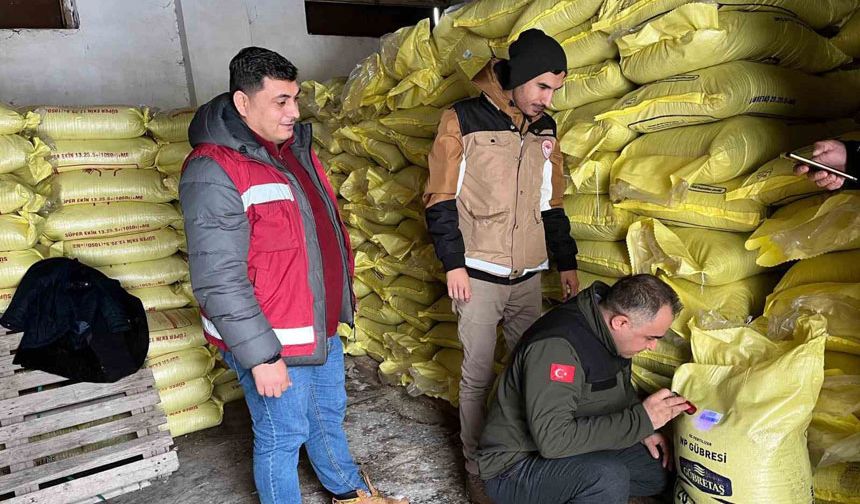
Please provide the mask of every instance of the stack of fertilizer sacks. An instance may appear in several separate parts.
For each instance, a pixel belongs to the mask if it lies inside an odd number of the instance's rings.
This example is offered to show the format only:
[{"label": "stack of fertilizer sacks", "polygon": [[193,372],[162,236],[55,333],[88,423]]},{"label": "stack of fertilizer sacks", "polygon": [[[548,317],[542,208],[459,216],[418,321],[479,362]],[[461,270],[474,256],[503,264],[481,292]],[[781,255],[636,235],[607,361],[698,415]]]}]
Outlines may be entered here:
[{"label": "stack of fertilizer sacks", "polygon": [[39,139],[27,137],[38,124],[39,116],[33,113],[20,114],[8,106],[0,104],[0,312],[4,311],[9,304],[16,288],[27,269],[45,256],[46,249],[37,244],[46,220],[38,212],[43,211],[46,202],[44,197],[35,192],[34,186],[51,174],[51,167],[46,158],[50,151]]}]

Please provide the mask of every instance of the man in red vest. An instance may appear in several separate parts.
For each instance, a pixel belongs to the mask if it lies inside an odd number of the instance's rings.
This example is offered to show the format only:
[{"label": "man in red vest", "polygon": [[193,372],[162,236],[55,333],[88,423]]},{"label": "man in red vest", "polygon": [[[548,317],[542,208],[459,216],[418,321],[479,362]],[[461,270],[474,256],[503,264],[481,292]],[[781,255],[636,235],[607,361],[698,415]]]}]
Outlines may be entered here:
[{"label": "man in red vest", "polygon": [[185,219],[192,287],[200,306],[206,338],[220,349],[227,364],[237,372],[254,425],[254,478],[262,504],[301,503],[297,469],[299,449],[304,445],[319,479],[334,496],[333,503],[368,504],[396,504],[408,501],[381,497],[351,457],[343,425],[346,406],[342,345],[335,331],[339,322],[353,324],[354,298],[352,287],[353,262],[348,236],[338,213],[335,195],[312,148],[311,126],[299,123],[297,68],[281,55],[263,48],[249,47],[241,50],[230,62],[230,90],[199,108],[188,131],[193,150],[185,164],[180,185],[180,199]]}]

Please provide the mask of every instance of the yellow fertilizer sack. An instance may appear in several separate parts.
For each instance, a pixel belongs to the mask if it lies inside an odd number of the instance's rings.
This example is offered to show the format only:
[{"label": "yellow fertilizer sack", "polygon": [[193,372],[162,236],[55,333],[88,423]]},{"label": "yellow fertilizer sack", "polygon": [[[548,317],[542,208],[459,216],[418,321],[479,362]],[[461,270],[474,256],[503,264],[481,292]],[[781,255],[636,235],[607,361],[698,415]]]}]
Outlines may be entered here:
[{"label": "yellow fertilizer sack", "polygon": [[233,380],[226,383],[220,384],[215,386],[212,393],[212,397],[223,404],[239,400],[244,398],[244,391],[241,384],[237,380]]},{"label": "yellow fertilizer sack", "polygon": [[7,214],[18,211],[34,213],[42,210],[45,205],[46,201],[45,197],[36,193],[13,174],[0,174],[0,214]]},{"label": "yellow fertilizer sack", "polygon": [[855,58],[860,57],[860,13],[855,12],[841,27],[837,35],[830,40],[834,45],[850,57]]},{"label": "yellow fertilizer sack", "polygon": [[439,322],[457,322],[457,317],[452,308],[452,300],[446,296],[442,296],[436,302],[420,311],[419,310],[418,316]]},{"label": "yellow fertilizer sack", "polygon": [[764,272],[765,268],[755,264],[755,254],[742,249],[747,235],[720,231],[676,227],[670,228],[657,220],[645,218],[633,223],[628,230],[627,239],[627,249],[630,253],[630,262],[633,273],[645,273],[656,274],[661,271],[673,278],[679,278],[703,285],[723,285],[738,281]]},{"label": "yellow fertilizer sack", "polygon": [[783,337],[794,332],[799,317],[808,314],[819,314],[826,320],[828,337],[828,350],[860,355],[860,333],[857,328],[857,321],[860,316],[860,283],[817,282],[779,290],[768,296],[763,314],[768,318],[768,334],[774,337]]},{"label": "yellow fertilizer sack", "polygon": [[366,200],[369,184],[368,173],[375,165],[371,164],[371,168],[360,168],[350,172],[346,179],[340,187],[340,195],[346,200],[350,202],[359,203]]},{"label": "yellow fertilizer sack", "polygon": [[607,195],[576,194],[563,197],[565,212],[570,222],[572,236],[577,239],[601,241],[614,241],[623,240],[627,233],[627,229],[636,219],[636,215],[613,204]]},{"label": "yellow fertilizer sack", "polygon": [[774,293],[787,289],[799,286],[816,283],[860,283],[860,249],[846,251],[834,252],[798,261],[791,266],[774,289]]},{"label": "yellow fertilizer sack", "polygon": [[808,431],[808,446],[813,467],[820,468],[847,462],[860,462],[860,419],[856,414],[860,413],[860,375],[838,375],[826,373],[819,398],[813,411],[813,418]]},{"label": "yellow fertilizer sack", "polygon": [[214,358],[206,348],[198,347],[166,354],[146,359],[144,366],[151,369],[154,377],[156,387],[160,389],[192,379],[204,376],[214,368]]},{"label": "yellow fertilizer sack", "polygon": [[578,269],[599,275],[620,278],[631,274],[631,267],[626,245],[623,241],[615,242],[577,240],[578,251],[577,256]]},{"label": "yellow fertilizer sack", "polygon": [[40,118],[38,114],[31,112],[27,112],[23,115],[19,113],[9,105],[0,103],[0,135],[16,134],[24,130],[31,130],[36,128],[40,122]]},{"label": "yellow fertilizer sack", "polygon": [[781,12],[750,12],[719,10],[716,4],[691,3],[682,6],[663,16],[647,23],[636,32],[619,38],[617,43],[621,57],[621,68],[625,76],[634,82],[642,84],[736,60],[764,61],[812,74],[824,72],[848,63],[852,59],[800,20]]},{"label": "yellow fertilizer sack", "polygon": [[445,281],[445,273],[439,260],[436,258],[434,249],[432,244],[414,247],[410,251],[409,255],[403,259],[399,259],[389,256],[382,257],[377,265],[380,269],[384,268],[389,271],[394,275],[406,275],[422,281]]},{"label": "yellow fertilizer sack", "polygon": [[565,53],[568,67],[575,68],[596,64],[608,60],[617,60],[618,50],[616,44],[605,34],[598,31],[592,31],[592,21],[590,20],[558,33],[553,36],[561,45]]},{"label": "yellow fertilizer sack", "polygon": [[839,193],[815,196],[801,200],[781,208],[763,223],[750,237],[746,243],[747,250],[758,250],[758,264],[765,266],[774,266],[791,260],[807,258],[829,252],[860,248],[860,191],[847,191]]},{"label": "yellow fertilizer sack", "polygon": [[385,302],[376,294],[371,294],[359,300],[357,304],[357,314],[360,316],[377,323],[388,325],[398,325],[406,320],[394,310],[389,304]]},{"label": "yellow fertilizer sack", "polygon": [[408,323],[419,331],[424,332],[429,331],[434,324],[433,320],[419,315],[423,310],[427,309],[427,306],[404,297],[394,295],[389,297],[388,302],[390,308],[403,318]]},{"label": "yellow fertilizer sack", "polygon": [[421,190],[405,186],[392,179],[381,178],[374,180],[370,180],[372,176],[378,175],[368,170],[368,190],[366,196],[368,202],[373,205],[386,206],[404,206],[415,200],[421,194]]},{"label": "yellow fertilizer sack", "polygon": [[619,152],[639,135],[625,126],[608,121],[596,121],[595,116],[607,111],[616,103],[615,98],[592,103],[576,108],[568,119],[569,124],[566,130],[560,137],[560,145],[562,152],[576,159],[586,159],[596,151],[611,152]]},{"label": "yellow fertilizer sack", "polygon": [[646,394],[652,394],[661,389],[667,389],[671,387],[671,377],[667,377],[648,370],[639,366],[634,363],[631,367],[631,379],[633,383],[638,389]]},{"label": "yellow fertilizer sack", "polygon": [[434,67],[417,71],[410,74],[388,92],[385,102],[387,108],[391,110],[408,109],[423,105],[427,100],[429,95],[442,83],[444,79]]},{"label": "yellow fertilizer sack", "polygon": [[374,231],[370,234],[379,234],[385,230],[379,229],[368,223],[362,221],[366,220],[379,225],[386,226],[395,226],[405,219],[405,215],[401,211],[402,209],[395,206],[386,207],[372,206],[355,203],[349,203],[344,206],[345,210],[350,213],[350,221],[356,224],[360,229],[365,230]]},{"label": "yellow fertilizer sack", "polygon": [[399,80],[414,72],[430,67],[437,66],[438,54],[436,47],[431,37],[430,18],[425,18],[415,25],[402,28],[393,33],[387,34],[380,38],[380,52],[382,64],[391,76]]},{"label": "yellow fertilizer sack", "polygon": [[766,163],[745,178],[739,187],[727,193],[726,197],[728,201],[747,199],[756,201],[769,206],[782,206],[800,199],[820,193],[824,191],[806,177],[799,177],[794,173],[795,161],[778,157]]},{"label": "yellow fertilizer sack", "polygon": [[508,36],[523,11],[531,0],[479,0],[467,4],[458,11],[454,20],[454,26],[467,29],[479,36],[490,39]]},{"label": "yellow fertilizer sack", "polygon": [[359,315],[355,321],[355,326],[356,338],[359,340],[364,340],[369,338],[383,343],[383,337],[385,333],[396,332],[398,326],[391,324],[383,324],[366,318]]},{"label": "yellow fertilizer sack", "polygon": [[37,182],[49,176],[52,171],[51,165],[45,158],[50,155],[50,150],[39,138],[34,138],[32,143],[22,136],[16,135],[0,135],[0,173],[23,172],[25,180]]},{"label": "yellow fertilizer sack", "polygon": [[107,203],[74,205],[62,207],[48,216],[44,229],[45,236],[54,241],[83,239],[100,237],[104,238],[156,230],[166,227],[181,217],[172,205],[161,203],[118,202],[120,203]]},{"label": "yellow fertilizer sack", "polygon": [[355,271],[360,272],[376,268],[379,259],[385,255],[384,251],[375,245],[369,242],[365,242],[354,250]]},{"label": "yellow fertilizer sack", "polygon": [[184,243],[184,238],[175,231],[168,227],[160,230],[108,238],[98,238],[63,241],[57,241],[50,246],[50,257],[67,257],[76,259],[92,267],[147,261],[164,258],[175,254]]},{"label": "yellow fertilizer sack", "polygon": [[337,138],[333,137],[331,128],[325,124],[320,122],[312,121],[311,123],[313,136],[314,140],[324,147],[328,152],[334,155],[340,154],[343,150],[339,144]]},{"label": "yellow fertilizer sack", "polygon": [[[531,29],[539,29],[549,36],[553,36],[566,30],[570,27],[580,25],[595,15],[603,2],[599,0],[533,0],[525,9],[515,23],[507,39],[509,43],[515,42],[522,32]],[[572,67],[569,61],[567,66]]]},{"label": "yellow fertilizer sack", "polygon": [[167,421],[166,428],[174,438],[190,433],[214,427],[221,424],[223,417],[223,406],[220,402],[213,400],[209,400],[200,404],[183,409],[167,415]]},{"label": "yellow fertilizer sack", "polygon": [[764,221],[767,211],[765,206],[757,202],[749,200],[726,201],[726,193],[738,187],[744,177],[740,177],[723,183],[715,184],[698,184],[689,188],[685,200],[672,207],[646,201],[628,199],[615,204],[616,208],[625,209],[640,215],[657,218],[669,225],[703,228],[715,230],[742,232],[751,232]]},{"label": "yellow fertilizer sack", "polygon": [[439,283],[434,282],[430,283],[421,281],[405,275],[396,278],[395,280],[385,287],[386,296],[399,296],[408,299],[425,306],[429,306],[439,298],[446,290],[445,286]]},{"label": "yellow fertilizer sack", "polygon": [[63,206],[82,204],[122,202],[165,203],[178,199],[178,180],[154,170],[99,168],[60,173],[36,186],[39,193],[48,197],[56,204]]},{"label": "yellow fertilizer sack", "polygon": [[167,415],[191,407],[209,400],[212,395],[213,389],[212,383],[207,376],[203,376],[158,389],[160,400],[160,406]]},{"label": "yellow fertilizer sack", "polygon": [[146,123],[149,119],[149,109],[122,105],[101,105],[88,107],[66,106],[48,106],[38,107],[34,111],[42,118],[36,130],[38,137],[54,140],[111,139],[128,139],[143,136],[146,131]]},{"label": "yellow fertilizer sack", "polygon": [[134,168],[147,168],[154,165],[159,146],[150,138],[141,138],[110,140],[56,140],[47,159],[58,173],[95,167]]},{"label": "yellow fertilizer sack", "polygon": [[725,182],[750,172],[781,153],[790,150],[788,128],[783,122],[759,117],[737,116],[713,123],[682,127],[642,135],[625,148],[612,169],[610,194],[615,202],[628,198],[671,206],[685,200],[689,190]]},{"label": "yellow fertilizer sack", "polygon": [[341,140],[340,143],[344,150],[354,155],[371,159],[381,166],[392,172],[395,172],[408,166],[409,162],[395,145],[370,138],[361,138],[360,141],[356,141],[348,139]]},{"label": "yellow fertilizer sack", "polygon": [[616,61],[611,60],[605,62],[578,68],[569,69],[564,79],[562,88],[556,91],[553,96],[550,108],[554,110],[563,110],[576,108],[590,103],[610,98],[621,97],[636,87],[622,75],[620,67]]},{"label": "yellow fertilizer sack", "polygon": [[178,109],[156,112],[146,126],[151,135],[161,142],[169,143],[176,142],[187,142],[188,138],[188,129],[196,111],[194,108],[180,108]]},{"label": "yellow fertilizer sack", "polygon": [[183,308],[156,312],[146,312],[149,331],[149,346],[148,357],[155,357],[166,354],[203,346],[206,344],[198,310],[194,308]]},{"label": "yellow fertilizer sack", "polygon": [[0,289],[0,313],[4,313],[10,304],[16,290],[16,288],[10,288],[6,289]]},{"label": "yellow fertilizer sack", "polygon": [[379,120],[382,125],[398,133],[409,136],[424,138],[434,138],[440,121],[443,109],[426,106],[422,106],[412,109],[395,111]]},{"label": "yellow fertilizer sack", "polygon": [[[824,338],[814,338],[783,354],[750,364],[743,353],[765,337],[748,331],[730,333],[734,344],[710,346],[703,341],[711,337],[708,332],[696,331],[693,335],[694,358],[697,363],[681,365],[674,376],[672,389],[697,406],[698,411],[692,415],[682,415],[675,420],[675,464],[679,472],[674,494],[676,503],[699,502],[748,502],[797,503],[799,496],[803,502],[811,502],[812,473],[807,452],[805,433],[823,380]],[[699,364],[716,360],[732,360],[735,365]],[[719,355],[709,355],[710,348],[723,350]]]},{"label": "yellow fertilizer sack", "polygon": [[816,502],[822,504],[860,504],[860,467],[860,463],[854,462],[835,465],[818,469],[814,472],[813,479],[814,492],[816,497]]},{"label": "yellow fertilizer sack", "polygon": [[173,255],[162,259],[126,264],[119,264],[95,268],[107,276],[119,281],[124,289],[134,289],[169,285],[187,279],[189,274],[188,265],[180,255]]},{"label": "yellow fertilizer sack", "polygon": [[7,251],[0,252],[0,289],[7,289],[17,287],[24,275],[31,266],[44,258],[36,249],[25,249],[27,250]]},{"label": "yellow fertilizer sack", "polygon": [[493,56],[486,38],[479,36],[464,28],[459,28],[454,25],[456,17],[465,10],[462,7],[453,12],[445,13],[433,29],[431,34],[437,50],[440,64],[439,71],[442,76],[449,76],[458,71],[463,71],[469,79],[480,70],[480,68]]},{"label": "yellow fertilizer sack", "polygon": [[834,118],[857,109],[860,104],[860,96],[850,91],[853,87],[849,79],[826,78],[809,75],[799,71],[761,63],[736,61],[672,77],[646,85],[630,93],[618,102],[613,109],[597,116],[598,120],[609,120],[639,132],[652,132],[687,125],[707,123],[742,114],[762,115],[775,118],[798,119]]},{"label": "yellow fertilizer sack", "polygon": [[44,224],[44,218],[37,214],[30,213],[26,213],[5,215],[0,216],[0,250],[11,251],[23,250],[33,248],[39,240]]},{"label": "yellow fertilizer sack", "polygon": [[[466,79],[458,73],[445,78],[425,99],[421,104],[443,109],[448,107],[454,103],[468,97],[475,96],[480,93],[476,87],[467,79]],[[475,73],[481,70],[479,68]]]},{"label": "yellow fertilizer sack", "polygon": [[182,165],[192,150],[190,143],[186,142],[179,142],[175,143],[170,143],[161,145],[158,150],[155,160],[155,164],[159,167],[178,165]]},{"label": "yellow fertilizer sack", "polygon": [[692,356],[690,342],[671,331],[662,338],[658,340],[654,350],[646,350],[637,354],[633,358],[633,363],[641,368],[662,376],[671,378],[674,374],[675,370],[681,365],[692,361]]},{"label": "yellow fertilizer sack", "polygon": [[425,169],[429,167],[428,161],[428,157],[433,145],[433,140],[424,138],[415,137],[411,137],[397,133],[392,133],[392,136],[404,157],[413,165],[421,167]]},{"label": "yellow fertilizer sack", "polygon": [[362,107],[383,101],[388,91],[396,85],[397,81],[384,70],[379,53],[373,53],[356,66],[350,75],[344,87],[342,96],[343,110],[347,112],[356,112]]},{"label": "yellow fertilizer sack", "polygon": [[[358,278],[353,278],[353,291],[357,299],[360,299],[373,293],[369,286],[362,281]],[[355,272],[358,272],[357,268]]]},{"label": "yellow fertilizer sack", "polygon": [[569,171],[572,184],[571,188],[573,193],[585,194],[608,194],[610,189],[610,179],[611,169],[613,165],[618,158],[619,154],[614,152],[595,152],[591,157],[580,162],[569,156],[565,156],[565,163]]},{"label": "yellow fertilizer sack", "polygon": [[189,304],[189,298],[182,292],[181,285],[177,284],[176,286],[161,286],[132,289],[128,289],[128,293],[140,299],[146,311],[158,311],[174,309],[185,307]]},{"label": "yellow fertilizer sack", "polygon": [[430,343],[447,348],[462,349],[462,345],[459,340],[458,335],[457,324],[452,322],[443,322],[437,324],[419,339],[425,343]]}]

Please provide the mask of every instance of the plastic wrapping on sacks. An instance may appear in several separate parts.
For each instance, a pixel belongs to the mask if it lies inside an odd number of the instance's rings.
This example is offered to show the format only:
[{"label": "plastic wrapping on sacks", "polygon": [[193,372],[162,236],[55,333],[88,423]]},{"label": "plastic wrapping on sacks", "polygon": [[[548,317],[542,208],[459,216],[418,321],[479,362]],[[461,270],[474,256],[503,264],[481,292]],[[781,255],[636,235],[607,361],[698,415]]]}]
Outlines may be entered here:
[{"label": "plastic wrapping on sacks", "polygon": [[673,206],[667,206],[647,201],[628,199],[615,204],[616,208],[625,209],[640,215],[657,218],[669,225],[704,228],[715,230],[742,232],[751,232],[763,222],[767,213],[767,208],[760,203],[750,200],[726,201],[726,193],[738,187],[744,178],[740,177],[723,183],[715,184],[698,184],[689,188],[685,200]]},{"label": "plastic wrapping on sacks", "polygon": [[828,252],[860,248],[860,191],[847,191],[839,193],[815,196],[801,200],[781,208],[759,226],[746,242],[746,249],[758,251],[757,263],[763,266],[774,266],[792,260],[812,257]]},{"label": "plastic wrapping on sacks", "polygon": [[406,320],[376,294],[371,294],[359,300],[357,304],[357,314],[367,319],[381,324],[390,325],[398,325]]},{"label": "plastic wrapping on sacks", "polygon": [[[724,6],[735,6],[740,9],[774,11],[796,15],[816,30],[834,24],[859,7],[860,3],[856,0],[824,0],[811,3],[805,0],[724,0],[719,3]],[[609,33],[618,33],[635,27],[647,21],[689,2],[689,0],[606,0],[599,13],[599,21],[595,23],[594,29]]]},{"label": "plastic wrapping on sacks", "polygon": [[154,377],[156,387],[160,389],[206,375],[214,366],[214,358],[205,347],[199,347],[179,351],[154,357],[147,357],[144,366],[151,369]]},{"label": "plastic wrapping on sacks", "polygon": [[44,218],[37,214],[29,213],[5,215],[0,216],[0,250],[12,251],[29,249],[34,247],[38,241],[44,225]]},{"label": "plastic wrapping on sacks", "polygon": [[633,213],[613,205],[607,195],[576,194],[564,197],[564,206],[565,212],[570,222],[572,236],[577,239],[604,241],[614,241],[623,240],[626,235],[628,227],[633,223],[636,217]]},{"label": "plastic wrapping on sacks", "polygon": [[188,139],[188,129],[196,111],[194,108],[180,108],[176,109],[156,112],[146,125],[149,132],[158,140],[162,142],[186,142]]},{"label": "plastic wrapping on sacks", "polygon": [[663,16],[647,23],[636,32],[617,39],[623,73],[631,81],[642,84],[732,61],[742,60],[765,61],[811,74],[824,72],[848,63],[851,59],[828,40],[817,33],[805,23],[782,12],[751,12],[720,10],[716,4],[692,3],[682,6]]},{"label": "plastic wrapping on sacks", "polygon": [[199,311],[194,308],[182,308],[157,312],[146,312],[149,331],[149,344],[148,357],[154,357],[183,350],[204,346],[206,342],[203,333]]},{"label": "plastic wrapping on sacks", "polygon": [[568,156],[565,156],[565,164],[568,168],[572,184],[571,188],[573,193],[586,194],[608,194],[610,189],[610,179],[611,169],[614,163],[618,158],[619,154],[614,152],[596,152],[588,159],[577,162]]},{"label": "plastic wrapping on sacks", "polygon": [[821,315],[827,323],[828,341],[828,350],[860,355],[860,332],[857,327],[857,321],[860,316],[860,283],[815,282],[779,290],[768,296],[763,314],[768,318],[768,334],[774,337],[784,337],[794,331],[801,316],[812,314]]},{"label": "plastic wrapping on sacks", "polygon": [[49,239],[57,241],[100,237],[104,238],[158,230],[167,226],[181,218],[179,214],[172,205],[163,203],[118,202],[110,203],[88,204],[65,206],[53,212],[48,216],[43,232]]},{"label": "plastic wrapping on sacks", "polygon": [[569,68],[576,68],[599,63],[608,60],[617,59],[618,51],[616,44],[605,34],[597,31],[592,31],[592,19],[583,23],[569,28],[552,36],[560,43],[564,50]]},{"label": "plastic wrapping on sacks", "polygon": [[854,92],[853,74],[828,78],[809,75],[798,71],[755,62],[735,61],[672,77],[643,86],[619,100],[613,109],[597,116],[598,120],[609,120],[639,132],[649,132],[689,125],[707,123],[742,114],[750,114],[789,119],[807,118],[812,119],[837,117],[856,110],[860,104],[860,95]]},{"label": "plastic wrapping on sacks", "polygon": [[17,287],[25,273],[35,263],[43,259],[43,256],[36,249],[25,249],[27,250],[5,251],[0,252],[0,289],[5,289]]},{"label": "plastic wrapping on sacks", "polygon": [[461,69],[470,78],[475,75],[492,56],[487,40],[475,34],[464,28],[459,28],[454,25],[456,17],[464,11],[462,7],[457,10],[443,15],[432,31],[432,37],[438,52],[440,64],[440,73],[444,76],[449,76]]},{"label": "plastic wrapping on sacks", "polygon": [[818,502],[826,504],[860,504],[860,467],[860,463],[855,462],[836,465],[818,469],[814,472],[813,481],[814,493]]},{"label": "plastic wrapping on sacks", "polygon": [[462,7],[456,14],[453,26],[465,28],[479,36],[491,39],[509,35],[520,15],[531,0],[478,0]]},{"label": "plastic wrapping on sacks", "polygon": [[207,376],[202,376],[158,389],[161,407],[166,414],[173,413],[191,407],[209,400],[212,395],[213,389],[213,385]]},{"label": "plastic wrapping on sacks", "polygon": [[226,383],[220,384],[214,387],[212,394],[213,398],[224,404],[242,399],[244,396],[244,391],[241,384],[237,380],[233,380]]},{"label": "plastic wrapping on sacks", "polygon": [[153,203],[165,203],[178,199],[178,179],[169,177],[155,170],[95,168],[61,173],[43,182],[36,188],[38,192],[50,198],[53,203],[63,206],[68,205],[119,202],[123,201]]},{"label": "plastic wrapping on sacks", "polygon": [[187,278],[189,273],[187,262],[180,255],[173,255],[162,259],[126,264],[117,264],[95,268],[109,277],[119,281],[124,289],[131,289],[169,285]]},{"label": "plastic wrapping on sacks", "polygon": [[362,222],[366,220],[382,226],[395,226],[407,217],[400,211],[402,209],[395,206],[380,207],[354,203],[349,203],[343,207],[350,213],[351,222],[363,230],[373,230],[375,234],[381,230],[373,227],[369,224]]},{"label": "plastic wrapping on sacks", "polygon": [[567,71],[563,83],[563,87],[554,92],[550,107],[554,110],[564,110],[578,107],[601,100],[623,96],[634,88],[633,84],[624,77],[617,62],[612,59],[605,62],[578,68],[572,68]]},{"label": "plastic wrapping on sacks", "polygon": [[182,165],[187,157],[193,149],[188,141],[182,142],[164,144],[159,147],[155,160],[155,164],[160,168],[167,166]]},{"label": "plastic wrapping on sacks", "polygon": [[[533,0],[522,12],[512,28],[507,42],[512,43],[517,40],[522,32],[531,29],[539,29],[549,36],[553,36],[566,30],[570,27],[580,25],[595,15],[603,2],[602,0]],[[569,61],[567,66],[572,67]]]},{"label": "plastic wrapping on sacks", "polygon": [[339,190],[341,186],[346,179],[346,175],[341,174],[337,173],[328,173],[327,177],[335,193],[339,193]]},{"label": "plastic wrapping on sacks", "polygon": [[449,377],[446,369],[440,364],[434,361],[430,360],[428,361],[415,363],[407,370],[414,381],[407,388],[407,393],[414,396],[423,395],[449,400]]},{"label": "plastic wrapping on sacks", "polygon": [[677,128],[640,136],[626,147],[612,167],[610,195],[615,202],[628,198],[656,203],[670,206],[685,199],[688,192],[692,188],[725,182],[748,173],[775,156],[791,148],[787,126],[782,122],[770,119],[745,116],[737,116],[713,123]]},{"label": "plastic wrapping on sacks", "polygon": [[145,124],[149,119],[149,110],[145,108],[134,107],[126,105],[100,105],[91,107],[71,106],[45,106],[37,107],[34,111],[42,118],[36,130],[38,137],[54,140],[112,139],[127,139],[139,137],[145,134],[146,130]]},{"label": "plastic wrapping on sacks", "polygon": [[355,249],[368,240],[368,237],[360,230],[356,228],[347,225],[346,227],[349,237],[351,249]]},{"label": "plastic wrapping on sacks", "polygon": [[412,109],[395,111],[379,120],[382,125],[392,130],[402,134],[414,137],[429,138],[434,138],[436,134],[443,110],[439,108],[426,106],[422,106]]},{"label": "plastic wrapping on sacks", "polygon": [[10,106],[0,102],[0,135],[16,134],[24,130],[32,130],[40,123],[40,115],[29,111],[22,115]]},{"label": "plastic wrapping on sacks", "polygon": [[36,193],[13,174],[0,174],[0,214],[7,214],[18,211],[33,213],[40,211],[45,206],[46,200],[44,196]]},{"label": "plastic wrapping on sacks", "polygon": [[149,138],[140,138],[113,140],[56,140],[51,147],[51,153],[47,159],[55,168],[57,173],[96,167],[135,168],[147,168],[154,165],[159,146]]},{"label": "plastic wrapping on sacks", "polygon": [[347,79],[344,77],[330,79],[322,83],[316,81],[310,80],[302,82],[301,86],[304,100],[300,101],[299,107],[302,112],[302,120],[307,119],[308,116],[313,116],[321,120],[331,118],[333,114],[333,109],[340,107],[341,94]]},{"label": "plastic wrapping on sacks", "polygon": [[765,268],[755,264],[755,254],[744,250],[743,245],[748,235],[729,232],[667,226],[655,219],[640,219],[629,227],[626,241],[633,272],[656,274],[661,271],[670,276],[705,285],[724,285],[764,272]]},{"label": "plastic wrapping on sacks", "polygon": [[22,136],[16,135],[0,135],[0,173],[18,172],[26,181],[32,184],[40,181],[52,174],[52,167],[46,159],[50,154],[50,150],[39,138],[34,138],[32,143]]},{"label": "plastic wrapping on sacks", "polygon": [[398,80],[402,79],[413,72],[438,65],[438,53],[431,37],[430,18],[425,18],[414,25],[402,28],[393,33],[387,34],[380,38],[380,50],[381,60],[388,73]]},{"label": "plastic wrapping on sacks", "polygon": [[586,271],[598,275],[613,277],[623,277],[631,274],[631,268],[626,245],[623,241],[615,242],[597,241],[577,240],[577,246],[578,250],[577,257],[578,270]]},{"label": "plastic wrapping on sacks", "polygon": [[855,12],[841,27],[837,35],[830,40],[834,45],[846,54],[854,58],[860,57],[860,13]]},{"label": "plastic wrapping on sacks", "polygon": [[160,230],[116,237],[61,241],[53,243],[50,248],[50,257],[67,257],[79,260],[83,263],[93,267],[147,261],[163,258],[175,254],[184,243],[184,237],[170,228],[165,228]]},{"label": "plastic wrapping on sacks", "polygon": [[384,180],[386,179],[370,180],[372,172],[368,172],[368,190],[366,196],[368,202],[374,205],[389,205],[402,206],[407,204],[419,197],[420,191],[405,186],[392,179]]},{"label": "plastic wrapping on sacks", "polygon": [[146,311],[158,311],[174,309],[185,307],[189,304],[189,300],[187,296],[182,293],[181,286],[178,284],[174,286],[161,286],[132,289],[128,289],[129,294],[135,296],[142,302],[143,306]]},{"label": "plastic wrapping on sacks", "polygon": [[[823,380],[824,338],[814,338],[781,355],[773,355],[758,363],[743,365],[748,343],[767,338],[749,332],[732,334],[735,344],[720,345],[721,355],[703,355],[695,350],[697,345],[711,336],[698,330],[693,336],[695,364],[681,365],[674,376],[672,389],[698,407],[694,415],[681,415],[675,419],[675,465],[680,473],[674,490],[675,502],[717,502],[728,499],[741,502],[795,503],[800,495],[810,495],[812,474],[807,453],[805,433]],[[721,365],[727,358],[736,364]],[[751,465],[742,461],[755,461]]]},{"label": "plastic wrapping on sacks", "polygon": [[847,462],[860,462],[860,418],[854,415],[860,412],[860,375],[829,375],[825,373],[820,395],[813,411],[813,417],[808,432],[808,444],[811,462],[816,469]]},{"label": "plastic wrapping on sacks", "polygon": [[174,438],[179,436],[217,426],[222,422],[223,416],[223,405],[219,402],[213,400],[209,400],[202,403],[167,415],[167,421],[166,428]]}]

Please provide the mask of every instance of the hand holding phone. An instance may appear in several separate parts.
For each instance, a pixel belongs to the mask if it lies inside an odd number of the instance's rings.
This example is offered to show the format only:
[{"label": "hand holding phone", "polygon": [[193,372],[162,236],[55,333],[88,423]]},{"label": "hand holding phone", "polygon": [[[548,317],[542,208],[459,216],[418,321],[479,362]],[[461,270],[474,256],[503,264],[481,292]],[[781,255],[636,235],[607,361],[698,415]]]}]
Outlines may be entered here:
[{"label": "hand holding phone", "polygon": [[842,170],[832,167],[797,154],[793,152],[790,152],[783,155],[788,159],[798,162],[798,164],[807,166],[816,170],[824,171],[839,177],[856,182],[858,178],[851,175]]}]

